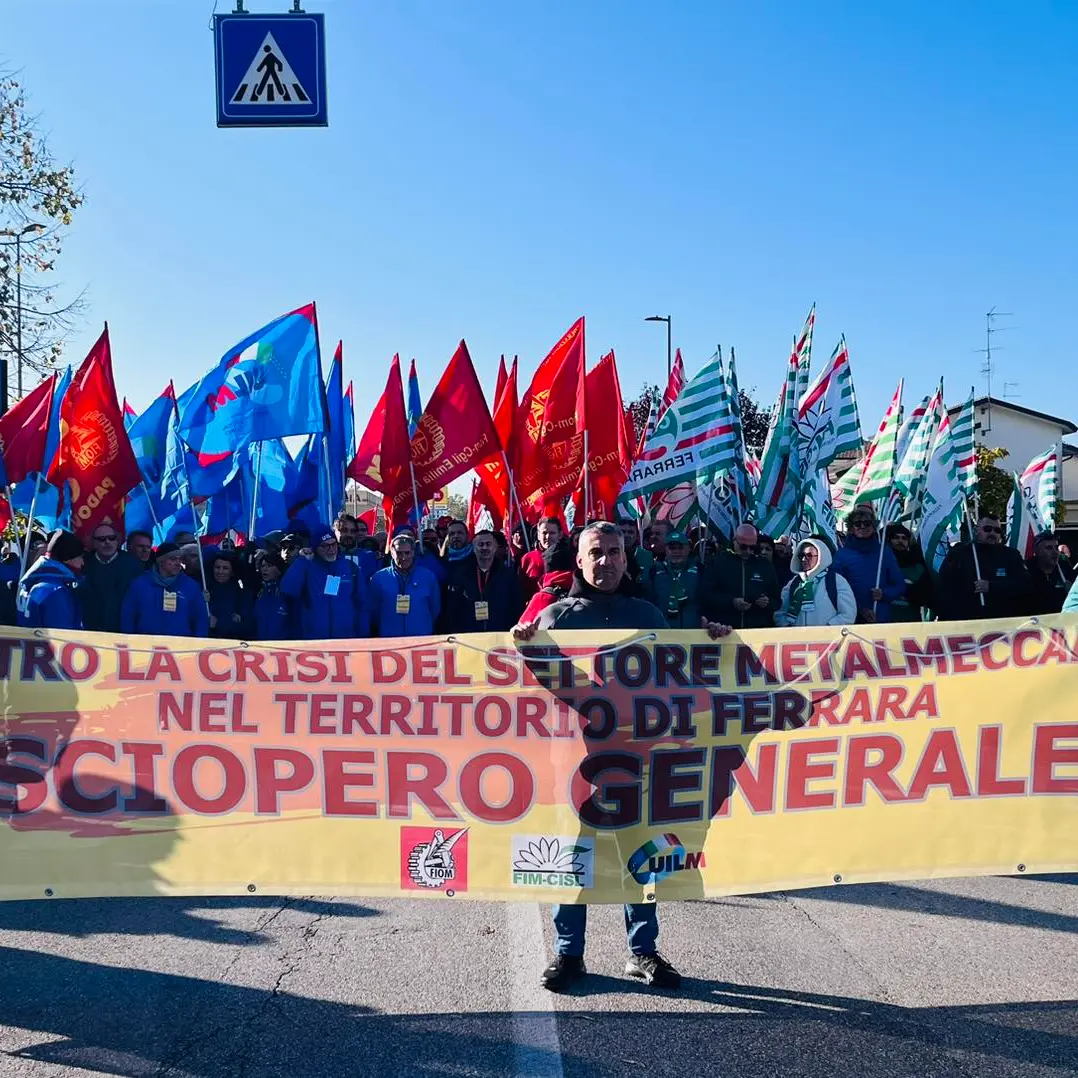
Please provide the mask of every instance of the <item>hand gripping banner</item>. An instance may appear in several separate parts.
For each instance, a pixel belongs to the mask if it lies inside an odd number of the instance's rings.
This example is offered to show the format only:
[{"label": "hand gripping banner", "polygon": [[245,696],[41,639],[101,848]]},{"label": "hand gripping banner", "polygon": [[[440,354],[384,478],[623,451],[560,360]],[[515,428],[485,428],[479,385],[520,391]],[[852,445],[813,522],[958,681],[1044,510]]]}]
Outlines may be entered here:
[{"label": "hand gripping banner", "polygon": [[0,630],[0,898],[260,893],[605,902],[682,899],[841,883],[1078,869],[1078,726],[1072,695],[1078,671],[1078,621],[1057,617],[1018,621],[751,632],[713,641],[698,633],[565,633],[539,637],[521,650],[506,636],[257,645]]}]

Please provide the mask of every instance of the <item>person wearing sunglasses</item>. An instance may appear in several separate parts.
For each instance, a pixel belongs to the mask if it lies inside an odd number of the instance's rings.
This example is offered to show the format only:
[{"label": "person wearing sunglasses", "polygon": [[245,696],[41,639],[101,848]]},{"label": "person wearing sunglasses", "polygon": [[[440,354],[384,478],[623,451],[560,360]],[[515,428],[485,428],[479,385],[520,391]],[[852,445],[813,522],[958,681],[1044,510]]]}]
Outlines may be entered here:
[{"label": "person wearing sunglasses", "polygon": [[856,505],[846,518],[847,531],[844,544],[835,554],[833,564],[836,571],[847,579],[853,591],[858,609],[857,619],[858,623],[885,623],[891,621],[891,603],[905,595],[905,578],[890,547],[883,546],[881,561],[881,544],[878,522],[873,508],[868,505]]},{"label": "person wearing sunglasses", "polygon": [[79,593],[83,608],[85,628],[89,630],[116,633],[120,632],[121,612],[123,601],[131,584],[146,572],[143,564],[132,554],[120,548],[123,538],[118,528],[110,522],[103,522],[94,527],[90,536],[91,551],[85,560]]},{"label": "person wearing sunglasses", "polygon": [[1032,583],[1021,553],[1005,544],[1000,519],[993,514],[985,512],[978,517],[973,540],[960,543],[950,549],[940,569],[937,590],[940,620],[966,620],[1025,616],[1032,600]]}]

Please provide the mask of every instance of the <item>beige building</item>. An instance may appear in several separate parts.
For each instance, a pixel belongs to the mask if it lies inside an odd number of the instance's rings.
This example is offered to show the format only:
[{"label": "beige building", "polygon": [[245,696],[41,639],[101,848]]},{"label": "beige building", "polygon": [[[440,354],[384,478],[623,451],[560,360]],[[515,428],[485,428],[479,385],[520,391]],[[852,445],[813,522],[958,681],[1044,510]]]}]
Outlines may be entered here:
[{"label": "beige building", "polygon": [[[1063,528],[1078,528],[1078,447],[1068,445],[1063,439],[1078,432],[1078,426],[1068,420],[1022,406],[1012,401],[989,397],[975,399],[975,435],[977,444],[990,448],[1003,448],[1009,454],[997,463],[1000,468],[1008,472],[1021,472],[1031,460],[1055,446],[1061,462],[1061,496],[1066,512]],[[961,406],[952,406],[948,412],[953,418]]]}]

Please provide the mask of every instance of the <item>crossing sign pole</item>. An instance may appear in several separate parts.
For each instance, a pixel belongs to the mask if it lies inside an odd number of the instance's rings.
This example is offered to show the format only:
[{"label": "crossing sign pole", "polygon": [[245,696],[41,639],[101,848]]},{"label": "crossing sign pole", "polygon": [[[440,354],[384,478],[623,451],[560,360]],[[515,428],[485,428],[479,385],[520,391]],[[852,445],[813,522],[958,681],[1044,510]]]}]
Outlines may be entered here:
[{"label": "crossing sign pole", "polygon": [[327,126],[324,15],[296,11],[278,16],[240,12],[214,15],[217,117],[217,127]]}]

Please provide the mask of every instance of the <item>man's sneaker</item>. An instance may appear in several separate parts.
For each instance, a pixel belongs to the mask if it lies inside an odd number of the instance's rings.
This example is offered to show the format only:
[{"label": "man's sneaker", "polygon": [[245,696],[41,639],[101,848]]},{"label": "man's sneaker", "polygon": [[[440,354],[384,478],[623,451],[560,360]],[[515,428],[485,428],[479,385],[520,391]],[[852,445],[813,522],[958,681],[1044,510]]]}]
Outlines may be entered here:
[{"label": "man's sneaker", "polygon": [[553,961],[543,972],[541,978],[542,986],[551,992],[560,992],[585,975],[586,969],[583,958],[579,956],[559,955],[555,956]]},{"label": "man's sneaker", "polygon": [[677,970],[659,952],[647,954],[632,955],[626,965],[625,970],[627,975],[644,980],[647,985],[660,988],[676,989],[681,987],[681,977]]}]

